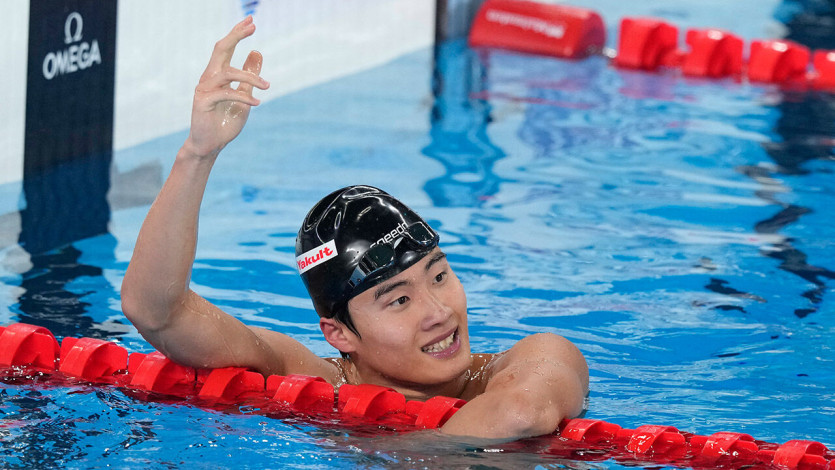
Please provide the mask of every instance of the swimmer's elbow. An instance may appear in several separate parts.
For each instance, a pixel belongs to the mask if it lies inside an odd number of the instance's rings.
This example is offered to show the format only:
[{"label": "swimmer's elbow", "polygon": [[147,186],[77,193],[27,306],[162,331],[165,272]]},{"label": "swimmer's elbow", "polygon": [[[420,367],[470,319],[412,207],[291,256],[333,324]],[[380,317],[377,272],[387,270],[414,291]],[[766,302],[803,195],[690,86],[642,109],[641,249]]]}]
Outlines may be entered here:
[{"label": "swimmer's elbow", "polygon": [[503,437],[516,438],[523,438],[539,436],[549,434],[555,431],[564,417],[564,411],[550,402],[544,402],[541,397],[529,391],[521,390],[504,399],[500,415],[500,419],[507,435]]},{"label": "swimmer's elbow", "polygon": [[141,291],[128,282],[124,282],[120,292],[122,312],[125,316],[134,326],[142,334],[160,331],[166,328],[170,321],[171,315],[170,309],[162,308],[159,306],[154,306],[141,292]]},{"label": "swimmer's elbow", "polygon": [[121,303],[122,311],[126,318],[141,332],[144,330],[153,330],[156,325],[148,320],[151,316],[147,314],[147,310],[143,308],[142,303],[130,289],[123,288],[121,292]]},{"label": "swimmer's elbow", "polygon": [[500,420],[507,430],[507,437],[520,438],[539,436],[553,433],[563,420],[578,416],[582,412],[585,393],[586,389],[581,378],[567,373],[564,378],[557,383],[550,383],[543,387],[541,382],[535,381],[518,381],[514,390],[506,391],[501,402]]}]

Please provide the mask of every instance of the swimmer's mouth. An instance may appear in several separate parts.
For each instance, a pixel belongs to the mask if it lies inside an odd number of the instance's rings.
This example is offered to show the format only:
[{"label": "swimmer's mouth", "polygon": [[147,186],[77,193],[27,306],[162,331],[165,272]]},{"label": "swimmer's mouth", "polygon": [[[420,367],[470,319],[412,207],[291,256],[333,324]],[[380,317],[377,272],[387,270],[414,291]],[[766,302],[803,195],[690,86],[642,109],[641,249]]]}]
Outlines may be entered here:
[{"label": "swimmer's mouth", "polygon": [[456,328],[453,332],[439,341],[429,345],[421,348],[422,352],[429,353],[437,353],[442,352],[447,349],[454,344],[457,338],[458,334],[458,329]]}]

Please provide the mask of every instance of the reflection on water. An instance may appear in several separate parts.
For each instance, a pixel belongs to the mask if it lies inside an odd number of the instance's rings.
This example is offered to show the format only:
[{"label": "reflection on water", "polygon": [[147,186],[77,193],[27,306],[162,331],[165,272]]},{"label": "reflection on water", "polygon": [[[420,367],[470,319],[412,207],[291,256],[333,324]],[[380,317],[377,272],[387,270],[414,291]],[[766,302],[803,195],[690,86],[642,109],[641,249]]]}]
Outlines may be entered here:
[{"label": "reflection on water", "polygon": [[[823,301],[822,297],[826,290],[825,279],[835,279],[835,272],[826,268],[808,264],[808,256],[796,247],[787,239],[781,243],[771,246],[769,250],[764,251],[764,255],[781,261],[779,268],[789,272],[805,280],[815,286],[800,295],[809,300],[812,305],[808,308],[796,308],[793,313],[800,318],[802,318],[817,311],[817,306]],[[757,223],[754,229],[759,233],[771,234],[791,224],[796,223],[803,215],[811,213],[810,209],[793,205],[789,205],[771,218]]]},{"label": "reflection on water", "polygon": [[60,337],[68,335],[77,336],[105,337],[109,334],[99,327],[89,315],[91,304],[83,299],[92,292],[77,292],[69,286],[82,278],[99,278],[102,274],[101,266],[112,256],[112,249],[115,245],[114,237],[102,236],[96,255],[105,255],[109,246],[110,256],[100,260],[96,266],[80,262],[81,251],[72,244],[79,240],[107,234],[110,211],[107,196],[110,186],[110,153],[101,156],[79,159],[48,169],[28,170],[23,184],[26,207],[21,212],[21,228],[18,245],[29,253],[30,268],[22,274],[20,286],[24,289],[17,300],[18,320],[46,327]]},{"label": "reflection on water", "polygon": [[[495,179],[507,188],[523,181],[527,184],[527,198],[537,198],[544,193],[571,197],[574,202],[557,201],[552,209],[556,218],[597,209],[604,224],[612,219],[605,211],[613,205],[623,205],[626,211],[668,212],[664,205],[690,208],[694,213],[664,214],[698,225],[686,227],[693,234],[699,225],[706,231],[718,226],[727,232],[727,242],[740,229],[763,242],[762,255],[780,261],[778,267],[814,285],[799,295],[810,302],[791,311],[801,318],[815,311],[835,272],[812,261],[785,233],[813,209],[785,200],[798,199],[791,193],[805,188],[787,186],[786,176],[805,175],[804,163],[814,160],[832,160],[835,131],[835,98],[828,94],[808,93],[767,98],[778,103],[776,122],[760,104],[757,88],[735,84],[688,81],[671,71],[653,74],[611,70],[603,60],[591,59],[574,68],[543,59],[498,52],[483,53],[479,85],[471,88],[469,96],[482,98],[478,108],[461,106],[454,111],[480,117],[479,108],[494,117],[499,109],[522,103],[524,116],[517,137],[530,148],[530,160],[516,167],[526,173]],[[703,215],[711,206],[740,204],[740,210],[726,211],[733,219],[716,212],[707,222]],[[711,168],[730,169],[753,180],[750,186],[732,175],[710,176]],[[757,160],[756,140],[774,162],[773,166]],[[491,129],[483,130],[480,123],[462,135],[491,136]],[[742,212],[745,207],[776,207],[779,212],[768,214],[761,210]],[[708,291],[725,293],[713,279],[703,287]],[[718,95],[697,95],[696,87],[713,88]],[[446,159],[447,169],[462,167],[461,156],[452,165]],[[749,292],[751,298],[764,299],[764,292]],[[513,163],[520,161],[520,149],[514,149]],[[733,284],[733,279],[722,279],[720,285]],[[682,227],[670,226],[670,230],[681,234]],[[720,306],[745,311],[742,306]],[[611,201],[625,195],[629,201]],[[646,155],[657,155],[657,160],[645,159]],[[479,159],[469,158],[470,164],[479,164]],[[704,202],[700,208],[688,201]],[[491,117],[480,120],[489,126]],[[696,184],[680,184],[682,179]],[[606,200],[611,206],[598,206]],[[440,94],[442,104],[448,100]]]},{"label": "reflection on water", "polygon": [[80,277],[97,277],[103,275],[100,267],[79,263],[80,251],[70,244],[47,252],[31,255],[32,269],[22,275],[21,287],[25,289],[18,299],[20,312],[19,321],[46,327],[55,334],[61,336],[79,336],[102,337],[102,331],[94,327],[92,319],[86,314],[92,305],[84,299],[85,293],[75,292],[67,288],[69,284]]},{"label": "reflection on water", "polygon": [[[779,175],[803,175],[809,172],[807,163],[817,160],[833,160],[835,143],[835,94],[814,92],[800,93],[785,92],[780,95],[779,102],[780,116],[774,128],[775,133],[779,136],[779,141],[765,143],[764,147],[777,166],[774,172]],[[818,310],[827,289],[825,281],[835,279],[835,272],[825,267],[809,263],[808,256],[787,240],[764,254],[780,261],[780,268],[798,276],[814,286],[801,295],[810,301],[809,307],[799,307],[794,310],[795,315],[802,318]],[[832,34],[832,29],[835,24],[835,8],[832,3],[818,2],[814,7],[810,5],[784,20],[788,29],[786,39],[801,43],[811,49],[830,50],[835,47],[835,38]],[[784,203],[782,210],[772,217],[757,224],[755,229],[760,233],[775,233],[791,224],[797,224],[802,217],[812,212],[810,208]]]},{"label": "reflection on water", "polygon": [[504,156],[504,152],[491,142],[487,134],[491,108],[488,101],[474,97],[484,86],[484,68],[473,52],[467,49],[462,40],[436,44],[433,59],[433,93],[434,99],[431,112],[430,144],[423,149],[423,154],[442,163],[446,174],[426,182],[425,189],[435,205],[441,207],[454,206],[477,207],[498,191],[501,180],[494,172],[494,163]]}]

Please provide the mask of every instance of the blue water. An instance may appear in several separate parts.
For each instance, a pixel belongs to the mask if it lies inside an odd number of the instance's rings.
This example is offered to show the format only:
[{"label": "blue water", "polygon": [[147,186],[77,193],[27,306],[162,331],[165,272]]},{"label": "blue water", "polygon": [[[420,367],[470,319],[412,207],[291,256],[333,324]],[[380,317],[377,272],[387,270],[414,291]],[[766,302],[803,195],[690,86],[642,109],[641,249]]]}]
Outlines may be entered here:
[{"label": "blue water", "polygon": [[[562,334],[580,346],[590,365],[591,383],[589,416],[629,427],[660,423],[698,434],[737,430],[772,443],[811,438],[835,448],[835,355],[833,218],[833,95],[783,92],[774,87],[727,81],[687,80],[671,71],[653,74],[615,70],[602,57],[574,62],[496,52],[480,58],[455,41],[438,50],[435,95],[432,90],[433,50],[423,50],[385,65],[271,101],[255,110],[244,133],[224,151],[216,166],[204,201],[193,284],[197,291],[243,321],[290,334],[324,357],[336,355],[319,333],[315,315],[295,270],[293,250],[297,226],[310,206],[331,189],[360,182],[383,187],[421,212],[441,234],[441,243],[468,293],[472,350],[497,353],[534,331]],[[190,405],[143,401],[122,390],[73,384],[57,387],[11,383],[0,391],[0,459],[5,467],[294,468],[462,468],[479,465],[485,468],[584,468],[584,464],[559,461],[542,453],[462,446],[432,435],[375,437],[315,422],[266,418],[248,410],[227,414]],[[134,194],[133,203],[114,203],[108,233],[36,256],[44,268],[36,273],[6,265],[0,273],[2,295],[11,299],[5,320],[45,324],[62,335],[108,337],[136,352],[152,350],[120,314],[118,289],[148,205],[186,133],[181,132],[115,154],[117,172],[146,175],[142,184],[113,182],[112,194]],[[686,10],[675,10],[672,21],[695,22]],[[612,461],[594,467],[621,468]]]}]

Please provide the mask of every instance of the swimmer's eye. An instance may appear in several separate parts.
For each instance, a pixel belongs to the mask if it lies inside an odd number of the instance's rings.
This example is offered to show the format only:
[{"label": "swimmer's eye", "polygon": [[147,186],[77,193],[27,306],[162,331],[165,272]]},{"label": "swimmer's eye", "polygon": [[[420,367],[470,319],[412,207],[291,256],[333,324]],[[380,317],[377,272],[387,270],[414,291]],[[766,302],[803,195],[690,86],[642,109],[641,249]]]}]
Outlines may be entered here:
[{"label": "swimmer's eye", "polygon": [[406,296],[401,296],[389,304],[392,306],[400,306],[405,304],[410,299]]},{"label": "swimmer's eye", "polygon": [[440,283],[441,282],[447,277],[448,273],[444,271],[439,273],[435,276],[434,280],[436,283]]}]

